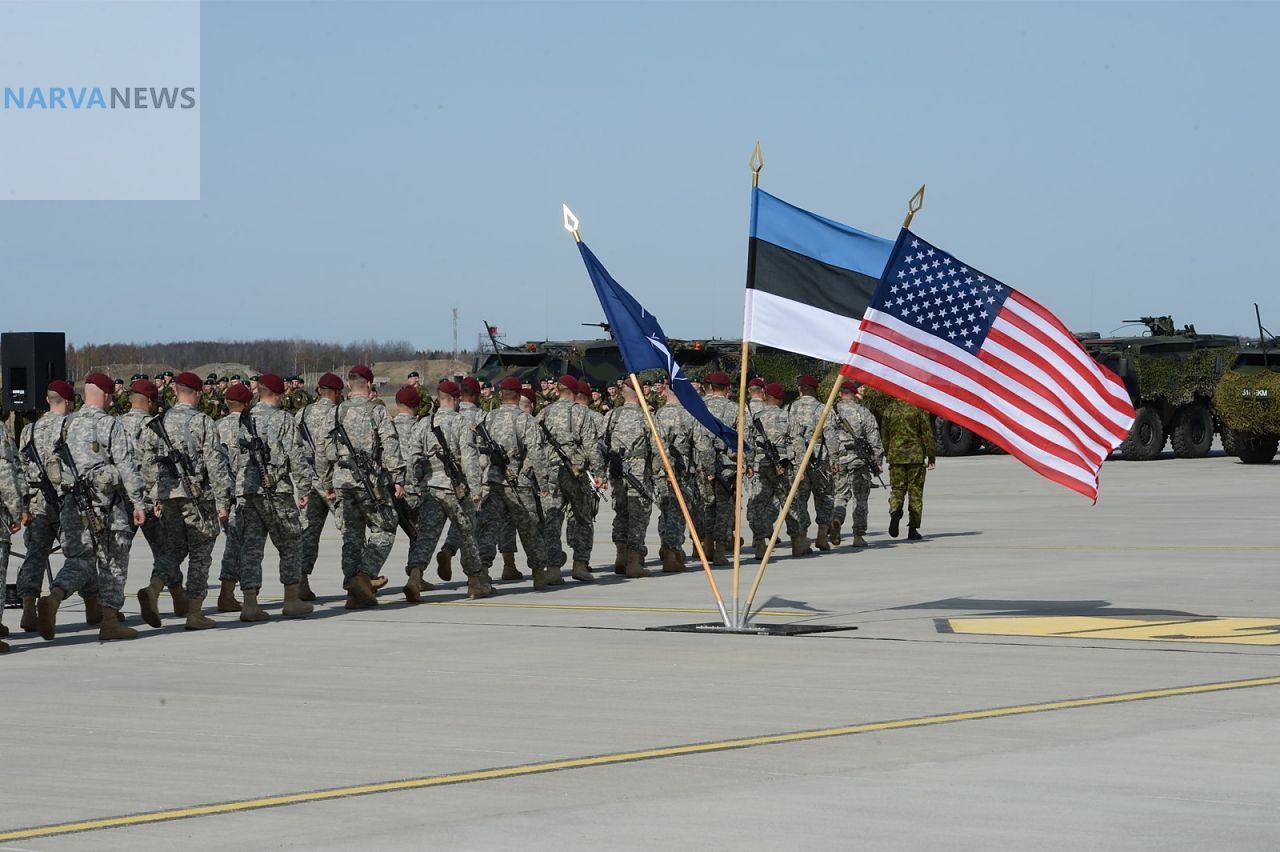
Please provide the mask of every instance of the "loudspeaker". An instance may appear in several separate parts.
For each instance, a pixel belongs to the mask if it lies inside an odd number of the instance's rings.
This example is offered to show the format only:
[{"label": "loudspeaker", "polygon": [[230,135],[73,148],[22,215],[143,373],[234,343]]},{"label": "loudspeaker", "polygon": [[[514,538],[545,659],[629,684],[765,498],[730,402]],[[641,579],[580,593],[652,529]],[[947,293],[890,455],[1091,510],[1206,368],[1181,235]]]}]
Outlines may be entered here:
[{"label": "loudspeaker", "polygon": [[53,380],[66,378],[66,351],[65,334],[61,332],[11,332],[0,334],[0,371],[2,375],[4,399],[3,406],[6,411],[23,412],[44,411],[48,409],[46,396],[48,384]]}]

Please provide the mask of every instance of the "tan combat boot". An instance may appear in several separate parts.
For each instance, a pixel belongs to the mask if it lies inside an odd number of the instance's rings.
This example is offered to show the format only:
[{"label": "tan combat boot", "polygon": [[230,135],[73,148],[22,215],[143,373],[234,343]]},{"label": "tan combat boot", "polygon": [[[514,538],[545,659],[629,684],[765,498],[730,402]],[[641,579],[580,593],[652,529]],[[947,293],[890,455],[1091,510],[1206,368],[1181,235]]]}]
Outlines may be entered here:
[{"label": "tan combat boot", "polygon": [[753,540],[752,544],[754,555],[757,560],[763,560],[768,544],[767,539],[757,538]]},{"label": "tan combat boot", "polygon": [[242,605],[235,595],[236,580],[222,580],[219,595],[216,602],[216,609],[220,612],[240,612],[242,609]]},{"label": "tan combat boot", "polygon": [[243,622],[256,622],[267,621],[270,617],[268,613],[261,609],[258,603],[259,590],[252,590],[244,589],[243,594],[243,604],[240,613],[239,620]]},{"label": "tan combat boot", "polygon": [[313,612],[313,607],[308,603],[301,601],[299,583],[284,586],[284,601],[282,611],[282,615],[287,618],[295,618],[307,616]]},{"label": "tan combat boot", "polygon": [[100,641],[130,640],[138,637],[138,630],[122,625],[118,610],[107,607],[102,607],[103,618],[99,631],[99,637]]},{"label": "tan combat boot", "polygon": [[828,533],[828,537],[829,541],[832,546],[839,546],[841,543],[841,535],[840,524],[833,523],[829,526]]},{"label": "tan combat boot", "polygon": [[614,573],[618,575],[626,575],[627,555],[628,551],[624,544],[615,542],[616,552],[616,556],[614,566]]},{"label": "tan combat boot", "polygon": [[36,606],[38,598],[35,596],[23,596],[22,600],[23,612],[20,621],[20,628],[27,632],[34,632],[38,630],[38,620]]},{"label": "tan combat boot", "polygon": [[628,549],[625,576],[630,579],[634,579],[651,576],[651,572],[644,567],[644,558],[642,554],[639,550]]},{"label": "tan combat boot", "polygon": [[721,567],[729,565],[728,550],[723,542],[714,542],[711,553],[713,565]]},{"label": "tan combat boot", "polygon": [[376,591],[369,576],[358,571],[349,583],[347,600],[344,605],[346,609],[358,609],[371,608],[377,606],[377,598]]},{"label": "tan combat boot", "polygon": [[85,609],[85,618],[87,626],[98,626],[102,620],[102,610],[96,595],[82,595]]},{"label": "tan combat boot", "polygon": [[868,546],[866,539],[861,535],[855,534],[851,542],[852,547],[859,548]]},{"label": "tan combat boot", "polygon": [[573,563],[571,577],[576,581],[587,583],[595,582],[588,562],[581,560],[575,560]]},{"label": "tan combat boot", "polygon": [[175,583],[168,587],[172,600],[172,610],[174,615],[180,617],[185,617],[188,613],[189,602],[184,589],[181,583]]},{"label": "tan combat boot", "polygon": [[563,585],[565,583],[559,566],[553,566],[549,564],[544,569],[546,585],[551,586]]},{"label": "tan combat boot", "polygon": [[[378,575],[378,576],[370,578],[370,585],[375,592],[388,584],[389,578],[384,575]],[[429,588],[429,584],[426,584]]]},{"label": "tan combat boot", "polygon": [[158,597],[160,592],[165,586],[163,579],[157,576],[152,576],[149,585],[141,589],[137,593],[142,618],[145,623],[154,628],[160,628],[162,624],[158,608]]},{"label": "tan combat boot", "polygon": [[452,579],[452,566],[451,561],[453,553],[446,547],[440,550],[436,555],[437,569],[437,574],[441,580],[447,582]]},{"label": "tan combat boot", "polygon": [[524,579],[525,575],[517,569],[514,553],[502,553],[503,567],[501,580],[506,581],[515,581]]},{"label": "tan combat boot", "polygon": [[186,630],[203,630],[217,627],[217,622],[203,615],[202,610],[207,595],[188,598],[184,594],[183,599],[187,603],[185,627]]},{"label": "tan combat boot", "polygon": [[305,573],[301,577],[299,587],[299,599],[306,602],[313,601],[317,598],[312,590],[309,583],[309,575]]},{"label": "tan combat boot", "polygon": [[37,604],[37,610],[38,630],[42,638],[46,640],[53,640],[55,632],[57,611],[65,596],[61,589],[53,588],[49,594],[40,598]]},{"label": "tan combat boot", "polygon": [[417,604],[422,602],[421,592],[423,591],[423,582],[422,575],[424,570],[423,566],[416,565],[409,568],[408,579],[403,588],[403,592],[407,601]]},{"label": "tan combat boot", "polygon": [[668,548],[663,555],[661,564],[663,573],[679,573],[685,570],[678,557],[677,553],[674,549]]},{"label": "tan combat boot", "polygon": [[815,545],[818,550],[825,551],[831,550],[831,545],[828,539],[828,530],[826,525],[817,525],[817,535]]},{"label": "tan combat boot", "polygon": [[474,600],[492,596],[496,593],[488,576],[483,573],[475,576],[468,577],[468,598]]},{"label": "tan combat boot", "polygon": [[799,534],[791,539],[792,556],[795,557],[809,555],[812,551],[807,535]]}]

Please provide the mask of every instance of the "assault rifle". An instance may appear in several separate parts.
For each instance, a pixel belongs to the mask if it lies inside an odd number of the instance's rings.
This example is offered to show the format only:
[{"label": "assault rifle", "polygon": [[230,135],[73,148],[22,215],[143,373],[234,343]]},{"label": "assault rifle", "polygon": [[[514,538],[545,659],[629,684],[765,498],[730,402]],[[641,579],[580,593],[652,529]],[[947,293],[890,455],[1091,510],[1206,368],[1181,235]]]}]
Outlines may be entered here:
[{"label": "assault rifle", "polygon": [[[623,462],[623,454],[619,451],[613,451],[606,449],[604,454],[607,462],[610,476],[616,479],[623,479],[634,488],[637,492],[648,500],[653,499],[651,494],[635,474],[626,468]],[[647,440],[647,435],[641,438]]]},{"label": "assault rifle", "polygon": [[440,426],[436,425],[433,418],[430,429],[437,442],[435,455],[439,458],[459,500],[466,500],[470,495],[470,489],[464,472],[460,464],[453,454],[451,449]]},{"label": "assault rifle", "polygon": [[[508,487],[515,489],[519,488],[518,472],[512,469],[512,459],[506,449],[493,438],[484,421],[479,421],[475,427],[475,432],[485,444],[477,450],[489,456],[491,464],[496,467],[507,483]],[[535,507],[540,523],[545,523],[544,511],[541,501],[540,489],[536,479],[536,475],[531,468],[528,472],[533,482],[533,492]]]},{"label": "assault rifle", "polygon": [[48,506],[57,514],[61,512],[61,496],[53,485],[43,460],[32,439],[21,448],[21,455],[33,463],[39,471],[39,477],[37,485],[43,495]]},{"label": "assault rifle", "polygon": [[552,434],[544,421],[539,420],[538,424],[541,431],[548,443],[559,458],[561,462],[574,478],[578,478],[579,472],[575,467],[563,447]]},{"label": "assault rifle", "polygon": [[752,418],[753,424],[760,435],[760,445],[765,454],[767,460],[774,468],[779,477],[787,477],[791,462],[782,458],[780,451],[768,436],[758,415]]},{"label": "assault rifle", "polygon": [[203,505],[199,502],[200,488],[194,480],[196,474],[193,464],[186,454],[177,449],[170,437],[163,422],[163,414],[151,418],[145,424],[147,428],[158,436],[167,448],[167,454],[157,454],[157,461],[166,464],[173,476],[178,479],[184,495],[194,506],[202,522],[208,523],[208,519]]},{"label": "assault rifle", "polygon": [[66,470],[72,474],[73,482],[70,492],[76,508],[88,532],[95,552],[100,552],[100,537],[106,534],[108,530],[106,522],[96,510],[88,482],[82,478],[64,436],[54,444],[54,452],[62,462]]},{"label": "assault rifle", "polygon": [[870,443],[866,438],[857,436],[853,427],[843,415],[836,406],[831,409],[841,426],[853,440],[842,444],[844,450],[852,450],[878,480],[882,488],[888,488],[881,475],[882,470],[875,460]]},{"label": "assault rifle", "polygon": [[[382,483],[381,473],[376,473],[372,470],[373,460],[366,454],[356,449],[341,419],[341,410],[335,410],[334,433],[347,450],[349,455],[345,462],[339,461],[339,466],[350,470],[361,484],[372,503],[378,507],[379,512],[385,511],[386,505],[379,499],[374,483]],[[402,497],[398,499],[405,504],[403,508],[395,505],[394,488],[388,481],[397,523],[403,527],[402,510],[408,518],[409,509]],[[404,531],[412,537],[416,537],[416,526],[412,526]]]},{"label": "assault rifle", "polygon": [[257,469],[261,488],[265,491],[269,491],[274,484],[270,474],[269,464],[270,460],[270,450],[257,432],[256,425],[248,409],[240,413],[240,424],[249,434],[249,440],[241,439],[241,449],[247,452],[251,463]]}]

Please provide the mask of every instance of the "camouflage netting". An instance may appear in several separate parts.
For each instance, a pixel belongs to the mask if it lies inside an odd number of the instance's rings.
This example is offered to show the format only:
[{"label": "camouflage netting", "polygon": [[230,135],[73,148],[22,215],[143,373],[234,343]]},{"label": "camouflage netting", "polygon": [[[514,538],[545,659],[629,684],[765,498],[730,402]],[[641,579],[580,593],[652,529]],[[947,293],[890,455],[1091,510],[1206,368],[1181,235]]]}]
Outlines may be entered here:
[{"label": "camouflage netting", "polygon": [[1174,406],[1187,405],[1197,397],[1211,397],[1223,366],[1229,363],[1234,353],[1228,349],[1211,348],[1188,353],[1182,360],[1140,355],[1133,359],[1142,400],[1166,400]]},{"label": "camouflage netting", "polygon": [[[1222,376],[1214,396],[1214,408],[1225,426],[1237,433],[1245,435],[1280,436],[1280,372],[1257,372],[1251,373],[1227,372]],[[1266,396],[1260,399],[1256,394],[1258,390],[1266,390]]]}]

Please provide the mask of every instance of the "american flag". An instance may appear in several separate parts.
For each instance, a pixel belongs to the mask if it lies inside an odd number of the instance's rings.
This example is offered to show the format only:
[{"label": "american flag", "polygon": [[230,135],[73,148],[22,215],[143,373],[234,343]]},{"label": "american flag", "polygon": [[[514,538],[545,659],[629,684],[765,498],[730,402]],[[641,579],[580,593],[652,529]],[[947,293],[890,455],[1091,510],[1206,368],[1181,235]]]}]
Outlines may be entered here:
[{"label": "american flag", "polygon": [[903,229],[851,348],[852,356],[843,373],[965,427],[1003,448],[1042,475],[1097,501],[1099,469],[1107,456],[1126,436],[1136,415],[1122,381],[1091,358],[1061,322],[1035,301]]}]

